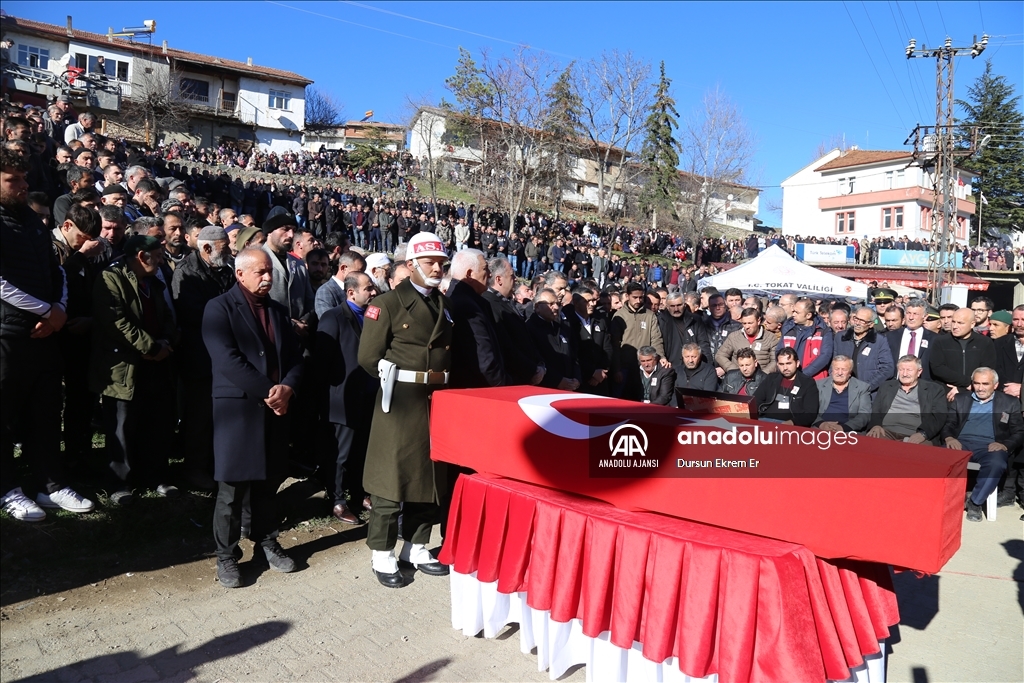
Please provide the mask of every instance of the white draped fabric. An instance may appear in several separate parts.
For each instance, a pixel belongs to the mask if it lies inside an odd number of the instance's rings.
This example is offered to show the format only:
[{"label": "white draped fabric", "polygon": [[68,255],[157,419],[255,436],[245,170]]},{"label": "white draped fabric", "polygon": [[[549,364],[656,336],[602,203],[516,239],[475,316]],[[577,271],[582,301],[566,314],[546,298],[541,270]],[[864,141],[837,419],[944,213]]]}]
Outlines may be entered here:
[{"label": "white draped fabric", "polygon": [[[486,638],[494,638],[509,623],[519,623],[520,647],[522,652],[528,654],[536,647],[539,671],[548,670],[551,680],[557,679],[574,665],[585,664],[587,682],[604,683],[625,682],[718,683],[717,674],[702,678],[691,677],[680,671],[673,656],[658,664],[643,657],[641,644],[635,641],[631,649],[623,649],[609,642],[610,631],[594,638],[584,635],[581,620],[575,619],[568,623],[552,621],[547,610],[533,610],[526,602],[526,593],[504,594],[497,591],[497,582],[483,583],[477,580],[476,573],[467,575],[451,570],[452,626],[472,638],[482,631]],[[881,653],[865,658],[865,664],[852,671],[848,683],[885,683],[885,648],[882,642]]]}]

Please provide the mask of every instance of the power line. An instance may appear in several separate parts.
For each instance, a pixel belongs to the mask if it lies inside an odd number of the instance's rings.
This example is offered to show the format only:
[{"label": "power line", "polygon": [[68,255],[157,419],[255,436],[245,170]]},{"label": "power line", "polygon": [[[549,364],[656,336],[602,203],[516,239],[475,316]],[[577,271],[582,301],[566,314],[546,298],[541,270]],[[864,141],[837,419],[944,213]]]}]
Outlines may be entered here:
[{"label": "power line", "polygon": [[[927,101],[924,95],[927,90],[919,69],[912,69],[910,65],[910,60],[905,60],[905,64],[908,74],[912,75],[911,79],[912,83],[916,83],[919,88],[918,94],[921,102]],[[914,35],[911,30],[898,0],[896,0],[895,5],[906,31],[906,36],[908,39]],[[919,117],[922,116],[919,108]]]},{"label": "power line", "polygon": [[985,24],[981,3],[981,0],[978,0],[977,4],[978,6],[979,16],[981,20],[981,24],[984,32]]},{"label": "power line", "polygon": [[[884,56],[896,83],[908,105],[908,111],[915,108],[911,101],[901,83],[899,78],[896,74],[888,52],[882,42],[877,30],[874,26],[873,22],[863,1],[861,0],[861,4],[867,18],[881,50]],[[918,116],[921,116],[919,102],[918,105]]]},{"label": "power line", "polygon": [[410,36],[387,30],[354,22],[336,17],[315,12],[302,8],[288,5],[272,0],[264,0],[269,4],[275,5],[289,9],[301,12],[366,29],[383,33],[390,35],[420,42],[439,47],[452,50],[459,50],[456,46],[445,45],[426,40],[415,36]]},{"label": "power line", "polygon": [[372,6],[350,0],[338,0],[349,5],[372,11],[378,12],[405,19],[418,22],[437,27],[467,34],[493,41],[540,51],[572,59],[576,58],[574,56],[555,52],[520,42],[508,40],[484,34],[469,30],[451,26],[403,14],[382,8]]},{"label": "power line", "polygon": [[896,105],[876,66],[855,22],[846,4],[845,0],[843,0],[843,6],[855,30],[869,60],[881,84],[901,123],[905,126],[905,122],[902,119],[899,109]]},{"label": "power line", "polygon": [[942,13],[941,7],[939,1],[935,0],[935,3],[937,7],[939,17],[942,24],[944,33],[948,34]]}]

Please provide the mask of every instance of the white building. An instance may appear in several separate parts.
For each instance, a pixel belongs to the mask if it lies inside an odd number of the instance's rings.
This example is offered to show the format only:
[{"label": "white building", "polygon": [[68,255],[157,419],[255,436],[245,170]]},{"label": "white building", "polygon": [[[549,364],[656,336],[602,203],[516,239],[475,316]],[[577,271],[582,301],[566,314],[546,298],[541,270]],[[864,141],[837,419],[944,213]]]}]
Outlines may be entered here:
[{"label": "white building", "polygon": [[[574,204],[598,207],[601,183],[605,186],[605,201],[611,207],[621,206],[623,200],[620,187],[636,189],[636,183],[640,182],[638,165],[628,162],[624,172],[620,174],[623,152],[614,147],[608,156],[609,160],[602,177],[601,166],[595,159],[604,157],[603,153],[575,157],[570,164],[570,177],[563,187],[562,200]],[[448,133],[446,112],[440,109],[424,107],[417,112],[410,126],[409,152],[424,165],[430,159],[462,164],[470,169],[480,166],[484,157],[484,145],[476,137],[464,145],[457,144]],[[726,184],[721,191],[713,193],[711,203],[714,223],[747,230],[753,230],[755,215],[759,209],[760,189],[736,184]],[[686,185],[691,176],[680,171],[682,185]],[[680,196],[680,207],[687,202],[687,196],[684,191]]]},{"label": "white building", "polygon": [[[170,48],[164,40],[161,46],[72,28],[71,17],[65,27],[4,15],[0,21],[5,39],[14,43],[9,52],[12,61],[22,66],[62,73],[67,69],[86,75],[73,83],[100,78],[106,83],[119,85],[124,106],[140,100],[155,88],[168,89],[173,100],[188,107],[188,120],[175,130],[154,131],[151,142],[187,140],[199,146],[213,146],[224,140],[250,141],[265,150],[294,151],[300,149],[305,112],[305,89],[312,81],[296,73],[253,64],[251,57],[244,62]],[[51,92],[37,91],[11,95],[35,104],[43,104]],[[116,129],[112,133],[142,139],[143,131]],[[74,103],[79,111],[91,108],[87,99]],[[116,126],[118,117],[110,117],[109,124]]]},{"label": "white building", "polygon": [[[845,152],[835,149],[800,170],[782,182],[783,196],[782,233],[804,237],[867,238],[908,236],[912,239],[930,239],[932,234],[933,184],[932,174],[913,164],[911,153],[904,151],[869,151],[852,148]],[[957,169],[954,175],[956,183],[957,226],[955,232],[957,240],[967,239],[970,231],[970,218],[976,211],[971,195],[971,185],[976,175],[964,169]]]}]

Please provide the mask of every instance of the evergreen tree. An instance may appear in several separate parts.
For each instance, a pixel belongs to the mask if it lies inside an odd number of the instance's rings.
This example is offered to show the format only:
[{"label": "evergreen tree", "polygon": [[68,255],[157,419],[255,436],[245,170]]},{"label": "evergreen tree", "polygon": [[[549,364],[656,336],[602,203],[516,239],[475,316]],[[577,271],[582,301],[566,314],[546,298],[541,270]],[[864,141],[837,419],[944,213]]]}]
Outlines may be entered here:
[{"label": "evergreen tree", "polygon": [[[957,122],[965,127],[977,127],[979,139],[992,136],[980,152],[964,160],[962,166],[981,175],[980,182],[975,185],[975,198],[984,230],[1004,232],[1024,230],[1024,115],[1020,110],[1020,98],[1004,77],[993,75],[991,60],[988,60],[983,74],[968,88],[969,100],[956,100],[966,116]],[[988,203],[981,203],[981,193]]]},{"label": "evergreen tree", "polygon": [[679,164],[679,144],[673,135],[678,126],[678,113],[669,91],[671,81],[666,77],[664,61],[660,65],[660,77],[654,100],[645,124],[645,136],[640,155],[644,184],[639,200],[640,209],[649,217],[656,209],[666,209],[676,216],[675,205],[679,192],[679,177],[677,168]]},{"label": "evergreen tree", "polygon": [[560,217],[562,197],[566,184],[571,177],[577,162],[582,134],[579,113],[582,103],[572,86],[572,72],[575,64],[571,64],[562,72],[546,94],[546,107],[543,129],[545,133],[543,158],[545,167],[544,171],[554,204],[556,219]]}]

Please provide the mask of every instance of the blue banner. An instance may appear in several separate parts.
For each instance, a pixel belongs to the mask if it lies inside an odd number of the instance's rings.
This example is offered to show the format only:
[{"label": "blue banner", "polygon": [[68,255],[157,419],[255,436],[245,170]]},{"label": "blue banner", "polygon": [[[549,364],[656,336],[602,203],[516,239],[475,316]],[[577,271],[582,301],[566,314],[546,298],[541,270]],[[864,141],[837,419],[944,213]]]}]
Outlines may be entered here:
[{"label": "blue banner", "polygon": [[795,253],[797,260],[812,263],[841,264],[855,264],[855,248],[851,245],[839,245],[804,243],[796,243],[795,248]]},{"label": "blue banner", "polygon": [[[879,252],[879,258],[878,265],[911,267],[926,268],[929,266],[929,252],[921,250],[905,250],[881,249]],[[957,251],[952,254],[955,260],[951,259],[955,268],[962,268],[963,264],[963,257],[961,252]]]}]

